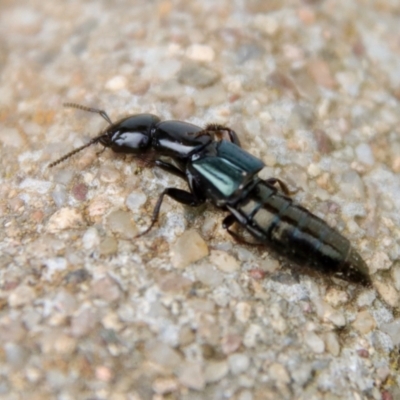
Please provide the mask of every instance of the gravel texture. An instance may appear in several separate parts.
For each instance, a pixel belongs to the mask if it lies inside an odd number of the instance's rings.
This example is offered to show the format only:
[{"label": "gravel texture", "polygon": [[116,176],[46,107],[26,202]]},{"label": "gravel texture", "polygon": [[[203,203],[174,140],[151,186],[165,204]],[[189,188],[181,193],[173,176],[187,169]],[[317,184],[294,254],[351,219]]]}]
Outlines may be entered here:
[{"label": "gravel texture", "polygon": [[[214,1],[78,1],[58,2],[0,0],[0,222],[0,398],[5,399],[235,399],[240,400],[273,399],[400,399],[400,35],[399,26],[400,4],[397,0],[365,1],[348,0]],[[49,170],[48,164],[96,135],[106,124],[99,116],[61,107],[67,101],[106,109],[113,121],[129,114],[151,112],[165,119],[181,119],[203,126],[211,122],[229,125],[237,131],[246,149],[266,163],[261,177],[280,177],[295,193],[293,197],[347,236],[369,265],[374,287],[368,288],[291,268],[261,247],[235,243],[220,225],[225,213],[207,204],[195,210],[165,199],[158,224],[147,236],[133,238],[149,224],[156,197],[166,186],[186,187],[178,178],[148,165],[144,160],[91,147]]]}]

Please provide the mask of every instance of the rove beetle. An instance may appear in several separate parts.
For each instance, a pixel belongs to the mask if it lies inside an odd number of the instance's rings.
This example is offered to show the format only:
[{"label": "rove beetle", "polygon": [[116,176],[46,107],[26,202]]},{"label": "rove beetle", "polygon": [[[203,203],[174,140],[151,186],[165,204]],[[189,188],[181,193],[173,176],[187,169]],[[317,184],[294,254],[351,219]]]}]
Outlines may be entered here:
[{"label": "rove beetle", "polygon": [[260,243],[296,264],[311,267],[315,269],[355,283],[369,285],[371,281],[366,264],[347,239],[324,221],[293,201],[286,185],[278,178],[261,179],[258,174],[265,164],[241,148],[240,140],[235,132],[227,127],[215,124],[207,125],[205,129],[189,123],[175,120],[161,121],[159,117],[151,114],[142,114],[132,115],[113,123],[105,111],[72,103],[67,103],[63,105],[99,114],[110,124],[97,136],[85,144],[51,163],[49,167],[56,165],[89,146],[98,143],[118,153],[135,154],[142,155],[152,151],[158,156],[168,156],[171,163],[158,158],[154,161],[157,166],[185,180],[190,191],[170,187],[163,190],[158,199],[153,211],[150,226],[138,236],[148,233],[157,221],[164,196],[168,196],[183,204],[195,207],[202,204],[208,200],[216,206],[229,213],[223,220],[223,226],[235,239],[243,241],[239,235],[229,228],[236,222]]}]

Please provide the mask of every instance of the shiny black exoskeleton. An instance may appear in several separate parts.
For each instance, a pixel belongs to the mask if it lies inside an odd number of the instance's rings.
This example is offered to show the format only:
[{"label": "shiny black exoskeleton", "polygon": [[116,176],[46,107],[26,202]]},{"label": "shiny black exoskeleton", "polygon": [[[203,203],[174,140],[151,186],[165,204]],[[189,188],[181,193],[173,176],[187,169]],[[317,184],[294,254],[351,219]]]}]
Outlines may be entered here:
[{"label": "shiny black exoskeleton", "polygon": [[204,129],[189,123],[178,121],[161,121],[159,117],[151,114],[132,115],[113,124],[104,111],[68,103],[68,106],[100,114],[110,125],[87,144],[75,150],[49,165],[54,166],[79,151],[95,143],[99,143],[119,153],[143,154],[152,151],[159,156],[169,157],[169,161],[156,159],[155,164],[187,181],[189,191],[173,188],[166,188],[160,195],[153,212],[151,225],[140,236],[150,231],[157,220],[163,199],[166,195],[183,204],[197,206],[208,200],[220,208],[229,212],[223,223],[224,228],[233,236],[239,240],[244,240],[229,228],[235,222],[239,224],[255,238],[273,250],[297,264],[309,266],[319,271],[343,278],[356,283],[369,284],[370,279],[367,265],[345,237],[336,230],[327,225],[324,221],[293,201],[286,186],[281,180],[274,178],[263,180],[257,175],[264,166],[263,162],[242,149],[235,131],[220,125],[209,125]]}]

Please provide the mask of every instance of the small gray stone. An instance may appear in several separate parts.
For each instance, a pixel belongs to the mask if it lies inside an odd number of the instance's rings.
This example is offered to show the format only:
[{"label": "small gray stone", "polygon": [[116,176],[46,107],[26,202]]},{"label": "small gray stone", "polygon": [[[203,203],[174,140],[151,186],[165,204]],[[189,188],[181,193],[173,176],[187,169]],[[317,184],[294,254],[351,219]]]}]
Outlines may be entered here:
[{"label": "small gray stone", "polygon": [[178,74],[178,81],[183,84],[193,86],[200,88],[204,88],[212,85],[218,81],[220,77],[217,72],[205,66],[198,64],[192,63],[188,63],[182,67]]},{"label": "small gray stone", "polygon": [[9,342],[4,345],[4,349],[7,361],[7,363],[13,367],[14,368],[21,368],[25,363],[27,359],[29,354],[26,349],[19,345],[14,343]]},{"label": "small gray stone", "polygon": [[400,319],[398,318],[388,323],[382,324],[381,329],[390,336],[393,342],[393,345],[397,346],[400,345]]}]

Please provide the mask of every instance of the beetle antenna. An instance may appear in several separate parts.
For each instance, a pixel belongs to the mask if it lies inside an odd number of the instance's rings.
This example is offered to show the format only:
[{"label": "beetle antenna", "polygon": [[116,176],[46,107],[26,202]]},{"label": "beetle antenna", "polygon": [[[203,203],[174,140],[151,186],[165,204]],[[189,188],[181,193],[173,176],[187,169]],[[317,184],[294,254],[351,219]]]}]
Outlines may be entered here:
[{"label": "beetle antenna", "polygon": [[[75,103],[71,103],[67,102],[62,104],[64,107],[75,108],[81,110],[98,114],[103,118],[111,125],[113,123],[107,113],[103,110],[98,109],[82,105]],[[63,156],[55,161],[49,164],[49,169],[56,165],[62,162],[84,149],[94,144],[99,142],[104,135],[101,135],[94,138],[84,145],[79,147]]]},{"label": "beetle antenna", "polygon": [[48,165],[48,168],[51,168],[59,164],[77,153],[86,148],[90,146],[99,142],[100,140],[104,135],[101,135],[94,138],[87,143],[81,146],[66,154],[60,158],[53,162]]},{"label": "beetle antenna", "polygon": [[72,103],[66,102],[68,103],[63,103],[64,108],[65,107],[74,108],[81,110],[98,114],[103,118],[110,124],[112,124],[112,122],[110,118],[107,113],[103,110],[98,109],[81,105],[76,103]]}]

